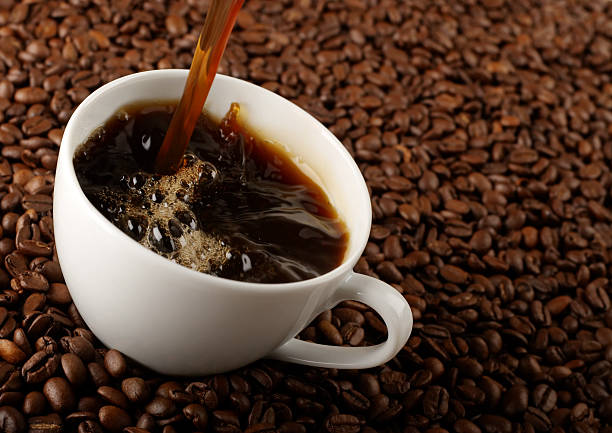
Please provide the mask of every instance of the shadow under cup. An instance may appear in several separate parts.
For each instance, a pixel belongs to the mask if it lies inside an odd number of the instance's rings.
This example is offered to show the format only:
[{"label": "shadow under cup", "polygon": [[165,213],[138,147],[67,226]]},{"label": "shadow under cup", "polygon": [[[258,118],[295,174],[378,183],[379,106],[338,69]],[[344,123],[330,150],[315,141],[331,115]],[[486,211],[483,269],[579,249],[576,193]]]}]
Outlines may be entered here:
[{"label": "shadow under cup", "polygon": [[193,271],[171,262],[135,242],[103,217],[87,199],[79,187],[72,163],[75,149],[121,107],[133,102],[179,99],[187,76],[187,70],[161,70],[130,75],[107,84],[90,95],[76,110],[69,122],[62,141],[58,162],[54,201],[54,220],[57,251],[67,284],[74,301],[86,323],[103,343],[122,352],[148,367],[163,373],[186,375],[215,373],[240,367],[266,355],[293,337],[319,313],[340,301],[336,289],[351,276],[352,270],[367,242],[371,223],[371,205],[366,185],[355,163],[339,141],[313,117],[285,99],[262,88],[238,79],[217,75],[204,109],[214,118],[223,118],[233,101],[241,105],[241,120],[262,137],[280,143],[303,171],[324,189],[349,231],[349,240],[342,264],[326,274],[310,280],[281,284],[260,284],[227,280]]}]

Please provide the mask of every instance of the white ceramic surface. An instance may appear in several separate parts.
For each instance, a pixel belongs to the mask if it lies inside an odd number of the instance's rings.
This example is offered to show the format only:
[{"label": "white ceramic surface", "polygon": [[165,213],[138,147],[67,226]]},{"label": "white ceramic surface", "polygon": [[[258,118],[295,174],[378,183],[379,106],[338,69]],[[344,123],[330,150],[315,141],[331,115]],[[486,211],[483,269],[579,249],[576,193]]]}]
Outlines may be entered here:
[{"label": "white ceramic surface", "polygon": [[[344,368],[368,368],[387,362],[403,347],[412,329],[412,313],[406,301],[395,289],[376,279],[356,274],[352,270],[367,242],[371,223],[371,205],[366,185],[356,165],[341,143],[322,125],[307,113],[281,97],[253,84],[221,75],[216,77],[204,110],[220,119],[233,102],[240,102],[242,119],[263,136],[282,144],[309,174],[323,186],[350,230],[350,242],[342,264],[327,274],[310,280],[284,284],[258,284],[237,282],[195,272],[169,261],[139,245],[104,218],[85,197],[77,181],[72,162],[75,149],[124,104],[137,101],[179,99],[187,76],[187,70],[159,70],[135,74],[113,81],[94,92],[77,108],[68,124],[62,140],[56,175],[54,199],[54,226],[57,251],[68,288],[85,322],[103,343],[124,353],[147,367],[166,374],[199,375],[231,370],[264,357],[317,366]],[[296,340],[294,336],[320,312],[348,298],[364,302],[380,313],[388,328],[388,340],[376,346],[365,348],[330,347]]]}]

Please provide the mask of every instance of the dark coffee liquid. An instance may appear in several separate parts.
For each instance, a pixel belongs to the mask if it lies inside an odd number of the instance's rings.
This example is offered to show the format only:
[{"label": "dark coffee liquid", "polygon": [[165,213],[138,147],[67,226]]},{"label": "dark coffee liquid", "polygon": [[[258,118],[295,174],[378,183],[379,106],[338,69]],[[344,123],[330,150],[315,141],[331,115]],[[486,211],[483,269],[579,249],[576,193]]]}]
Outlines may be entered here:
[{"label": "dark coffee liquid", "polygon": [[103,215],[128,235],[159,254],[190,268],[227,278],[253,282],[278,283],[309,279],[330,271],[341,263],[348,241],[347,230],[321,188],[307,176],[275,145],[267,143],[245,129],[237,120],[238,106],[234,104],[225,118],[218,124],[201,115],[180,168],[176,174],[164,176],[153,173],[152,168],[175,107],[175,103],[147,102],[123,108],[77,150],[74,161],[77,177],[86,196]]}]

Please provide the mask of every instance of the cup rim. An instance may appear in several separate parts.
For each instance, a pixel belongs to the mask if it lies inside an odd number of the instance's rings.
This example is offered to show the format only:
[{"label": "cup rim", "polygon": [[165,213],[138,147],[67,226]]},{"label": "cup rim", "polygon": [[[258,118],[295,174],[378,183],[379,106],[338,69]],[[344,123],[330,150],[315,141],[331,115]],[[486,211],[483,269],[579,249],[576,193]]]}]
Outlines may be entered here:
[{"label": "cup rim", "polygon": [[[313,278],[294,282],[278,283],[259,283],[234,280],[200,272],[181,265],[155,253],[128,236],[100,213],[85,195],[76,176],[73,157],[76,150],[82,143],[77,144],[70,152],[67,146],[60,146],[59,167],[64,167],[69,188],[74,190],[79,200],[83,202],[91,219],[102,228],[115,242],[130,245],[130,248],[137,247],[140,252],[148,257],[153,266],[166,268],[168,272],[182,272],[194,279],[198,279],[203,283],[212,283],[224,285],[236,289],[244,289],[280,290],[298,289],[327,282],[351,272],[368,242],[372,216],[369,193],[364,179],[355,161],[341,142],[320,122],[309,113],[287,99],[262,87],[241,79],[217,73],[215,79],[228,80],[242,86],[254,88],[272,98],[282,100],[287,109],[303,116],[329,141],[333,142],[340,158],[347,162],[353,174],[353,181],[358,183],[357,187],[367,199],[368,206],[364,206],[365,217],[368,222],[367,227],[362,233],[349,232],[349,237],[355,237],[355,247],[351,253],[345,256],[341,264],[328,272]],[[161,80],[179,77],[187,77],[188,69],[166,69],[138,72],[118,78],[100,87],[90,94],[75,110],[69,119],[61,142],[72,140],[73,131],[78,127],[79,118],[96,99],[103,94],[145,76],[160,76],[155,78]],[[99,126],[108,119],[104,119]]]}]

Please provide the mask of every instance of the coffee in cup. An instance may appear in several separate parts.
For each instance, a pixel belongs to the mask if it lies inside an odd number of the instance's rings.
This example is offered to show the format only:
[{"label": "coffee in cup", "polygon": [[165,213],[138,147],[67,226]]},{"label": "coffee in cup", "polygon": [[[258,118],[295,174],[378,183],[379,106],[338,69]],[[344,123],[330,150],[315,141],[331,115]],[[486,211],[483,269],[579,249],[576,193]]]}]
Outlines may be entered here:
[{"label": "coffee in cup", "polygon": [[304,174],[278,144],[271,142],[251,131],[239,120],[240,106],[234,103],[225,117],[218,123],[202,113],[178,172],[166,175],[156,173],[154,163],[177,102],[149,101],[122,107],[81,145],[73,159],[76,175],[86,196],[105,217],[129,236],[156,253],[191,269],[230,279],[264,283],[284,283],[313,278],[334,269],[342,262],[348,242],[348,231],[321,186]]}]

